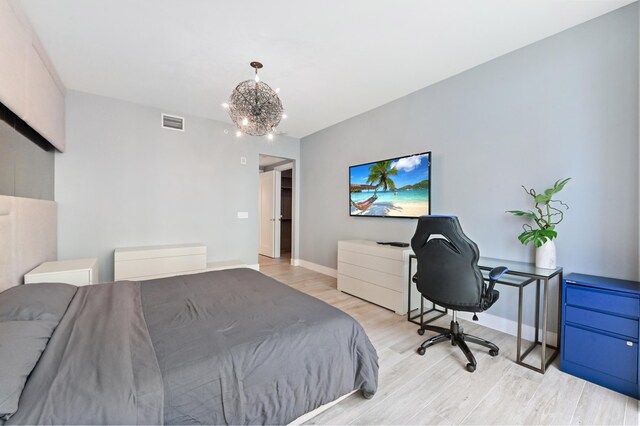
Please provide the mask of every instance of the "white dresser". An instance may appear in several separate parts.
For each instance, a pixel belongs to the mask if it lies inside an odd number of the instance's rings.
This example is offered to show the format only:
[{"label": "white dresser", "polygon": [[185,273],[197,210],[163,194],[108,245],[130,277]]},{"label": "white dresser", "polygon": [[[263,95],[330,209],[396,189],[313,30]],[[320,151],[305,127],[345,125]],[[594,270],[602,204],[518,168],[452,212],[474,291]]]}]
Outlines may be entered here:
[{"label": "white dresser", "polygon": [[[408,296],[407,292],[409,256],[413,253],[410,247],[404,248],[378,244],[374,241],[362,240],[344,240],[338,242],[338,272],[337,285],[339,290],[371,302],[391,310],[401,315],[406,314],[407,310]],[[421,297],[413,285],[412,299],[412,308],[416,308]]]},{"label": "white dresser", "polygon": [[51,282],[72,284],[78,286],[94,284],[98,283],[97,258],[82,259],[45,262],[26,274],[25,273],[24,280],[25,284]]},{"label": "white dresser", "polygon": [[149,246],[142,247],[117,248],[114,253],[114,280],[133,280],[138,281],[180,275],[247,267],[245,263],[238,260],[219,261],[207,263],[207,247],[202,244],[179,244],[175,245]]},{"label": "white dresser", "polygon": [[207,247],[202,244],[178,244],[172,245],[137,247],[115,249],[114,256],[114,281],[125,280],[142,280],[172,276],[188,273],[203,272],[207,269]]}]

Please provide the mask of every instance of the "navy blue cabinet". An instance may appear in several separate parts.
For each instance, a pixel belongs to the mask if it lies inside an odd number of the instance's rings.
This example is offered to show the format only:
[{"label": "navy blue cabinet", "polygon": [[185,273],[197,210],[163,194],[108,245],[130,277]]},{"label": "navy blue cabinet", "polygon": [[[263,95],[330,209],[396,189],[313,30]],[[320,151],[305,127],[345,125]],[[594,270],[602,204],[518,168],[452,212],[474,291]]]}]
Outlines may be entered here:
[{"label": "navy blue cabinet", "polygon": [[640,398],[640,384],[638,376],[640,365],[638,346],[640,334],[639,324],[640,314],[640,283],[636,282],[579,274],[569,274],[563,282],[562,295],[562,334],[560,367],[563,371],[600,385],[636,398]]}]

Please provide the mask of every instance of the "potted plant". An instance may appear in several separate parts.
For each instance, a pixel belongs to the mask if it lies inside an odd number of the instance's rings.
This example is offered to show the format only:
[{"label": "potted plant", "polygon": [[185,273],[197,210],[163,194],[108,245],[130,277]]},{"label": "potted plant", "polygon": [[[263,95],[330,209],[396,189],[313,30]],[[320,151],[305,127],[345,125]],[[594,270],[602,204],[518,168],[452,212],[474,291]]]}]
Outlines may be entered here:
[{"label": "potted plant", "polygon": [[523,245],[533,242],[536,248],[536,266],[540,268],[556,269],[556,249],[553,239],[557,237],[557,232],[555,228],[564,218],[564,211],[568,210],[569,206],[560,200],[554,199],[555,194],[561,191],[571,178],[566,178],[556,181],[552,188],[547,189],[542,193],[538,193],[533,189],[528,189],[524,186],[521,187],[533,198],[534,206],[533,210],[524,211],[518,210],[506,211],[516,216],[521,216],[533,221],[537,228],[528,223],[523,224],[523,232],[517,237]]}]

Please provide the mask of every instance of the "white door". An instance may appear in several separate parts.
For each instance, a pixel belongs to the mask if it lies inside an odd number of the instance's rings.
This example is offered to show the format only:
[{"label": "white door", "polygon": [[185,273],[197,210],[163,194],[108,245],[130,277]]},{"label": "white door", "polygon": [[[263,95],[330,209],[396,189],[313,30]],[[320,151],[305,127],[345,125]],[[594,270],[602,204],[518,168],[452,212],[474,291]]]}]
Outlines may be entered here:
[{"label": "white door", "polygon": [[274,258],[280,257],[280,224],[281,182],[281,172],[275,170],[266,172],[260,174],[259,225],[259,254]]}]

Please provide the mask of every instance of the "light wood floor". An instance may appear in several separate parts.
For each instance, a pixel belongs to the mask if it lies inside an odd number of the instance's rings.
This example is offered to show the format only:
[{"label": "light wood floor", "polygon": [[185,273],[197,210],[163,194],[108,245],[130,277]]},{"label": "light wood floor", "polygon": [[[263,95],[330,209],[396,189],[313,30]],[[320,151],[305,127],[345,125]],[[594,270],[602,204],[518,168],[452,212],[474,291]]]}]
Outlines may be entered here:
[{"label": "light wood floor", "polygon": [[[461,321],[465,331],[496,343],[500,348],[500,354],[492,359],[483,348],[470,344],[478,363],[475,373],[465,371],[466,359],[459,349],[448,344],[440,344],[428,349],[425,356],[417,356],[416,349],[423,340],[433,334],[429,332],[423,337],[416,334],[417,326],[390,311],[340,292],[336,288],[336,279],[304,268],[290,266],[289,259],[279,260],[260,256],[260,270],[267,275],[345,311],[362,324],[377,351],[379,358],[379,388],[372,400],[365,400],[358,392],[310,420],[308,424],[579,424],[639,424],[639,401],[559,371],[557,359],[544,376],[514,363],[515,337],[465,321]],[[448,319],[439,324],[448,327]]]}]

